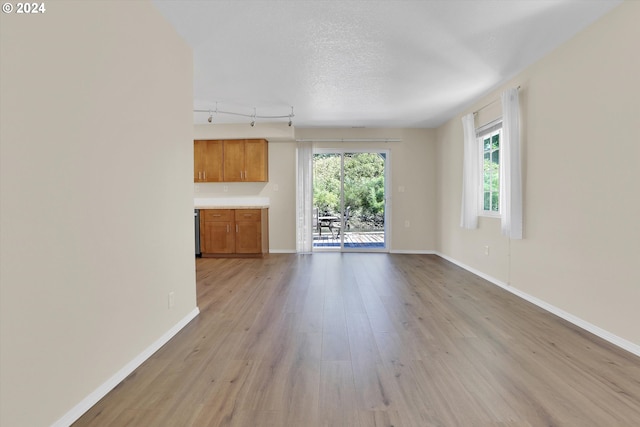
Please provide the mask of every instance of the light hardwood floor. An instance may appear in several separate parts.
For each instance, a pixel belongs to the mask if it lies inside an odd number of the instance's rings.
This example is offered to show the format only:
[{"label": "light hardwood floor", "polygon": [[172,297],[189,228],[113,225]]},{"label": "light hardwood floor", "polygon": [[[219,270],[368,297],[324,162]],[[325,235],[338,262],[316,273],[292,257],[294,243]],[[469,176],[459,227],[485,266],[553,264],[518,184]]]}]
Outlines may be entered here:
[{"label": "light hardwood floor", "polygon": [[197,259],[197,285],[199,316],[73,425],[77,426],[223,426],[358,427],[379,426],[410,427],[443,426],[640,426],[640,359],[538,308],[434,255],[350,254],[326,253],[309,255],[270,255],[262,259]]}]

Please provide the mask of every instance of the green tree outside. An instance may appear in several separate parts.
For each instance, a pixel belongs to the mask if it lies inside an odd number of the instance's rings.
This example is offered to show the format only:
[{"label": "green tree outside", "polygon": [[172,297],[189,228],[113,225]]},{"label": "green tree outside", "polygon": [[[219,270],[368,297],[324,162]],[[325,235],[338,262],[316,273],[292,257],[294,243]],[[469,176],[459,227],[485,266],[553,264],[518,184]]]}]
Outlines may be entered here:
[{"label": "green tree outside", "polygon": [[[384,173],[385,159],[383,154],[373,153],[345,153],[344,158],[344,189],[345,207],[350,207],[350,225],[356,229],[370,229],[381,228],[384,224]],[[340,215],[340,155],[334,154],[315,154],[314,159],[314,206],[318,208],[319,212],[334,215]]]},{"label": "green tree outside", "polygon": [[500,134],[496,134],[489,138],[484,139],[483,144],[484,149],[483,170],[483,187],[484,193],[483,210],[499,212],[499,176]]}]

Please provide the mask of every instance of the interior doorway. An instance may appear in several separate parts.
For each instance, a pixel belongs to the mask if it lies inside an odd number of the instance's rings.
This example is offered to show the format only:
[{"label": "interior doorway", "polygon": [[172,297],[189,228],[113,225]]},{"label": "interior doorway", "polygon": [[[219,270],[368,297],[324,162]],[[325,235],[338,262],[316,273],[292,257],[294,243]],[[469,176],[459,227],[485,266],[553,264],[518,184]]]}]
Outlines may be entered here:
[{"label": "interior doorway", "polygon": [[387,188],[388,150],[364,151],[316,150],[313,155],[313,214],[312,218],[313,234],[313,251],[387,251]]}]

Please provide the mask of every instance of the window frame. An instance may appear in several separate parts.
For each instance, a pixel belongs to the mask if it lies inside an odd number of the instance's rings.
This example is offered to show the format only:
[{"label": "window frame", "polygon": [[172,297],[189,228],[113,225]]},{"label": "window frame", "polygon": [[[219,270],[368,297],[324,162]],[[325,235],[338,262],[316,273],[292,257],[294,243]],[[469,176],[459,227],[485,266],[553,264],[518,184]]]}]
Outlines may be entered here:
[{"label": "window frame", "polygon": [[[488,210],[484,210],[484,196],[485,192],[484,187],[484,156],[485,152],[484,147],[484,140],[488,137],[491,139],[495,134],[499,134],[499,142],[498,155],[499,161],[498,165],[500,165],[502,149],[502,137],[503,119],[501,117],[480,127],[476,128],[476,140],[480,147],[478,159],[480,164],[479,169],[480,176],[479,181],[480,190],[479,191],[478,210],[479,216],[487,217],[500,218],[502,213],[502,204],[500,200],[500,189],[498,186],[498,211]],[[498,182],[502,183],[502,168],[498,167]]]}]

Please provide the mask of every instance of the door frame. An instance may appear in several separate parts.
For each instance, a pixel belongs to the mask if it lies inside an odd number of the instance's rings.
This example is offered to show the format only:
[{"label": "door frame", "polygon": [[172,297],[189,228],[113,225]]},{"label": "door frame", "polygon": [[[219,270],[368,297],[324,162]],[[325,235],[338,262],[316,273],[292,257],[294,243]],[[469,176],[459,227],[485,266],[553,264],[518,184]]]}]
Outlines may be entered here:
[{"label": "door frame", "polygon": [[[336,247],[315,247],[312,242],[312,252],[381,252],[385,253],[390,251],[391,227],[391,214],[392,198],[389,189],[392,188],[391,183],[391,150],[387,149],[360,148],[356,149],[344,148],[318,148],[314,147],[312,151],[312,169],[314,168],[313,157],[317,154],[337,154],[341,156],[340,169],[341,169],[340,196],[340,201],[341,211],[344,212],[344,153],[376,153],[385,155],[384,180],[384,197],[385,201],[384,216],[384,247],[380,248],[344,248],[344,232],[340,235],[340,246]],[[311,190],[313,193],[313,178],[311,184]],[[313,212],[307,213],[312,216]],[[313,202],[311,208],[313,211]]]}]

